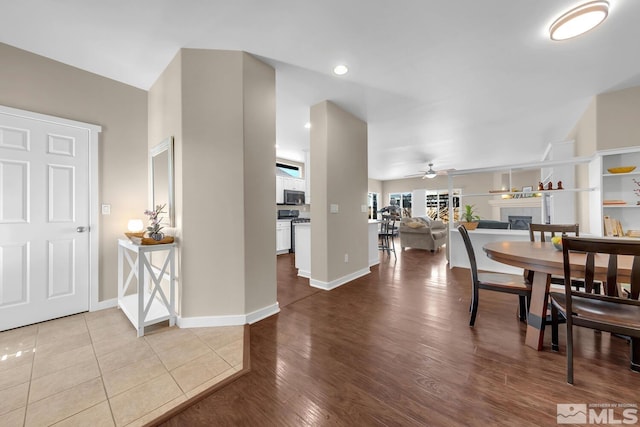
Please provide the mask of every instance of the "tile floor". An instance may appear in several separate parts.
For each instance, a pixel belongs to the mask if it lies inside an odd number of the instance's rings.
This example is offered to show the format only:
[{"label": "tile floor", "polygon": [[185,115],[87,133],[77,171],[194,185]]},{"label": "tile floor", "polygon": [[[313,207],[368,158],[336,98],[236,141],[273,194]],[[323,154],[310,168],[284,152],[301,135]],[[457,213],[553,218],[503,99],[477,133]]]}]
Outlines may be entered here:
[{"label": "tile floor", "polygon": [[144,337],[137,338],[135,329],[121,311],[115,308],[89,313],[84,313],[0,333],[0,426],[134,426],[143,425],[188,399],[211,387],[242,369],[243,358],[244,326],[183,329],[165,326],[148,328]]}]

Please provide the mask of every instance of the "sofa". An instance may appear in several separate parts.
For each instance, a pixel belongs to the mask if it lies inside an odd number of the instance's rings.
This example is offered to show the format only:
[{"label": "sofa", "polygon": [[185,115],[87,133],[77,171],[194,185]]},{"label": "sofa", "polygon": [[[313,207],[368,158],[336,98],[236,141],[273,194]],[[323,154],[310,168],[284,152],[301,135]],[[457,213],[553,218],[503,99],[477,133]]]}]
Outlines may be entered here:
[{"label": "sofa", "polygon": [[413,248],[429,250],[433,252],[445,244],[447,240],[447,227],[441,220],[432,220],[428,217],[406,217],[401,220],[399,228],[400,241],[402,250],[408,247]]}]

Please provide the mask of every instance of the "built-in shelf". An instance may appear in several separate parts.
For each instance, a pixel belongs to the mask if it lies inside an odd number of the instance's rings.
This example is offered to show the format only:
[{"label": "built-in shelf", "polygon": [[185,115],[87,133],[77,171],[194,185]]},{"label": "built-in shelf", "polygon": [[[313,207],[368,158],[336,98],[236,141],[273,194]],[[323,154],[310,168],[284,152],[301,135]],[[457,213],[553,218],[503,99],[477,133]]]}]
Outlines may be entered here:
[{"label": "built-in shelf", "polygon": [[638,176],[640,175],[640,171],[638,172],[634,171],[634,172],[621,173],[613,174],[609,173],[605,173],[601,176],[606,177],[617,177],[634,176]]},{"label": "built-in shelf", "polygon": [[[595,187],[589,187],[587,188],[565,188],[561,190],[534,190],[530,193],[539,194],[558,194],[564,192],[589,192],[597,190]],[[476,193],[462,194],[458,196],[462,198],[466,197],[479,196],[487,196],[518,195],[528,194],[527,193],[519,192],[509,192],[497,193]],[[540,197],[529,197],[532,198],[542,198]]]}]

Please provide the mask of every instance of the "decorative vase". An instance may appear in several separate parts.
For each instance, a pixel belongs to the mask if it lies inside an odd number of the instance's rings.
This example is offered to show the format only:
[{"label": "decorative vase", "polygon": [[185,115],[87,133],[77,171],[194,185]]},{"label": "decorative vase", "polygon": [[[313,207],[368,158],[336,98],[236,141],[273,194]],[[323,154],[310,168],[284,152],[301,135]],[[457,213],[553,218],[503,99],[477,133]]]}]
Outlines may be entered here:
[{"label": "decorative vase", "polygon": [[157,241],[161,241],[164,237],[164,234],[160,232],[156,232],[158,233],[151,233],[150,236],[153,239]]}]

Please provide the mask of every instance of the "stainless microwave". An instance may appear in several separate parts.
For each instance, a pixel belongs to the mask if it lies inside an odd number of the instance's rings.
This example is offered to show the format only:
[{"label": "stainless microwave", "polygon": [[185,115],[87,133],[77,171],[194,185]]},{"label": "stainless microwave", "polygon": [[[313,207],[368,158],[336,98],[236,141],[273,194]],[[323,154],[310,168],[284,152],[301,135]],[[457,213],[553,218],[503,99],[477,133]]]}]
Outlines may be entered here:
[{"label": "stainless microwave", "polygon": [[305,205],[305,193],[302,191],[288,190],[284,190],[284,205]]}]

